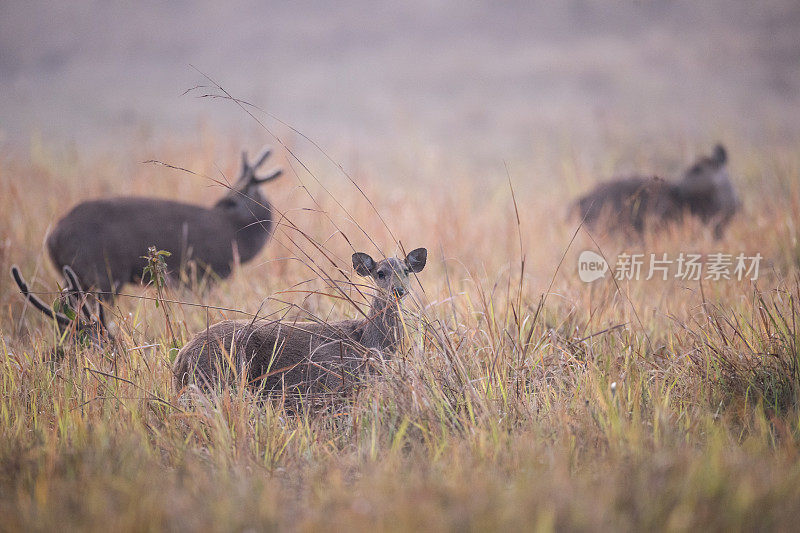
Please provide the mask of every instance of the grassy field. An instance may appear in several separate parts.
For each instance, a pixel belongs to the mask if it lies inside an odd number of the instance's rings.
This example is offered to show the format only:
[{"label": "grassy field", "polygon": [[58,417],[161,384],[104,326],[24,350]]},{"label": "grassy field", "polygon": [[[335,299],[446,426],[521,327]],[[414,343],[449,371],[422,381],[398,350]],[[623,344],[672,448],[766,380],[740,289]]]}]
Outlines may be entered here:
[{"label": "grassy field", "polygon": [[[585,149],[565,141],[540,156],[485,171],[420,147],[416,154],[398,154],[396,172],[387,176],[354,164],[345,165],[360,190],[320,155],[282,161],[289,174],[265,188],[284,217],[274,239],[255,260],[238,268],[232,278],[205,289],[167,289],[168,304],[156,308],[153,289],[127,286],[112,311],[120,347],[104,350],[57,338],[53,325],[23,303],[7,272],[14,262],[50,301],[58,279],[42,245],[48,229],[71,205],[85,198],[117,194],[155,195],[209,204],[223,191],[203,176],[235,178],[239,147],[208,135],[200,145],[165,146],[85,159],[76,153],[33,144],[29,152],[0,154],[0,530],[248,530],[252,528],[402,530],[698,530],[794,529],[800,519],[800,340],[797,323],[800,316],[800,143],[789,138],[756,146],[730,140],[731,172],[745,206],[722,241],[714,242],[708,229],[693,223],[635,244],[587,233],[565,215],[570,199],[602,177],[634,166],[645,172],[676,171],[713,145],[682,141],[645,147],[608,138]],[[359,315],[320,279],[320,272],[344,283],[353,249],[376,255],[398,253],[397,238],[406,250],[425,245],[431,254],[413,298],[406,300],[407,346],[380,375],[370,379],[347,401],[295,415],[241,391],[189,401],[170,388],[173,341],[165,324],[169,318],[180,346],[210,320],[286,311],[339,319]],[[584,249],[598,249],[611,259],[621,252],[762,254],[759,280],[579,281],[576,256]],[[153,157],[198,172],[198,176],[138,162]]]}]

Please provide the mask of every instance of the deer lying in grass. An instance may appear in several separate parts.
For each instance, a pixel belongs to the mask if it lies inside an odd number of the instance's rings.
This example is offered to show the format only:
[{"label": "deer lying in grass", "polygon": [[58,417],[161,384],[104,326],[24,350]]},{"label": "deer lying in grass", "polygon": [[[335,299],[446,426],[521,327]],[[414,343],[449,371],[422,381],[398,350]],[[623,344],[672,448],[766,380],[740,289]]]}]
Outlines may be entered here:
[{"label": "deer lying in grass", "polygon": [[322,393],[340,391],[364,370],[366,356],[371,349],[387,355],[395,350],[399,341],[400,315],[399,303],[409,289],[411,273],[418,273],[425,267],[427,256],[427,249],[419,248],[410,252],[405,259],[387,258],[377,263],[366,253],[355,253],[352,257],[353,267],[359,275],[372,278],[378,289],[366,318],[331,323],[276,321],[257,323],[250,321],[226,321],[215,324],[197,335],[180,350],[174,365],[174,386],[176,391],[193,382],[204,390],[226,384],[246,383],[265,392],[286,391],[297,393]]},{"label": "deer lying in grass", "polygon": [[62,270],[66,281],[65,285],[56,301],[56,305],[51,307],[44,303],[41,299],[31,292],[17,265],[12,265],[11,270],[12,277],[19,288],[24,299],[56,323],[59,333],[71,332],[78,340],[88,342],[99,347],[104,336],[111,338],[106,326],[102,304],[97,304],[97,311],[93,314],[88,303],[89,297],[83,290],[75,272],[68,266],[64,266]]},{"label": "deer lying in grass", "polygon": [[702,157],[685,171],[680,181],[672,182],[656,178],[632,177],[604,183],[582,197],[573,206],[573,210],[577,208],[580,216],[589,227],[596,228],[602,223],[611,231],[642,234],[650,227],[660,228],[671,222],[679,222],[686,213],[697,217],[705,224],[713,224],[715,238],[721,238],[725,229],[740,205],[727,171],[727,154],[723,146],[717,145],[711,157]]},{"label": "deer lying in grass", "polygon": [[162,199],[133,197],[124,197],[86,201],[75,206],[57,225],[47,240],[50,257],[59,269],[70,265],[85,286],[101,292],[101,297],[112,299],[126,282],[137,282],[141,277],[147,251],[150,246],[172,253],[167,259],[168,272],[172,277],[190,260],[223,278],[229,276],[234,260],[234,247],[242,262],[252,259],[268,241],[273,229],[273,215],[271,205],[260,192],[260,185],[278,177],[282,172],[279,168],[264,176],[257,176],[256,171],[265,161],[271,152],[268,148],[253,165],[248,164],[247,155],[243,153],[241,175],[226,195],[211,208]]}]

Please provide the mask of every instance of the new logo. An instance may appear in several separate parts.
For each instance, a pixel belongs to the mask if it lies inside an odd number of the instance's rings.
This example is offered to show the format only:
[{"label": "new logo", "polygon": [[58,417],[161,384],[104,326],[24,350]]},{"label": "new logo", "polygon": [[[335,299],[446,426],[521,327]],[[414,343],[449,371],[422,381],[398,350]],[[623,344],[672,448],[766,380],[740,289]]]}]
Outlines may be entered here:
[{"label": "new logo", "polygon": [[600,254],[590,250],[585,250],[579,255],[578,262],[578,274],[580,279],[584,282],[588,283],[604,277],[609,268],[608,264]]}]

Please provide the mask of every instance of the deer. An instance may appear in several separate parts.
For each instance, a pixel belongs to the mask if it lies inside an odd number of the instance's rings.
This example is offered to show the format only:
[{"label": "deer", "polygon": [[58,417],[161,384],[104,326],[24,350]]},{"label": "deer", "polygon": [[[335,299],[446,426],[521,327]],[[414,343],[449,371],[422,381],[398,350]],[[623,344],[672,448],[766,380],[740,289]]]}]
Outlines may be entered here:
[{"label": "deer", "polygon": [[262,393],[331,394],[346,392],[365,370],[370,354],[377,354],[383,359],[389,359],[398,347],[401,336],[401,302],[410,290],[410,275],[422,272],[427,260],[427,249],[418,247],[403,258],[391,257],[376,261],[366,253],[358,252],[352,255],[353,268],[358,275],[371,279],[377,288],[368,312],[363,318],[329,323],[293,320],[249,321],[221,321],[199,333],[179,351],[173,366],[173,388],[178,392],[193,384],[203,391],[244,383]]},{"label": "deer", "polygon": [[94,313],[89,306],[90,297],[83,289],[75,272],[68,266],[64,266],[62,270],[65,280],[64,288],[60,292],[55,305],[50,307],[31,291],[18,266],[12,264],[11,271],[12,277],[17,285],[24,300],[53,321],[60,335],[64,333],[71,333],[76,338],[97,347],[101,347],[105,341],[113,340],[113,336],[109,333],[106,323],[102,304],[97,306]]},{"label": "deer", "polygon": [[571,213],[577,211],[582,220],[588,227],[595,229],[603,223],[611,231],[642,236],[646,230],[664,228],[670,224],[682,221],[686,213],[696,217],[705,225],[713,225],[714,239],[721,239],[729,223],[741,206],[727,171],[728,153],[722,145],[717,145],[711,156],[701,157],[685,170],[681,179],[677,181],[670,181],[655,177],[634,176],[603,183],[577,200],[571,207]]},{"label": "deer", "polygon": [[83,285],[96,291],[101,300],[114,300],[125,283],[136,283],[141,279],[147,250],[152,247],[171,253],[166,259],[169,278],[175,280],[181,268],[191,261],[220,278],[230,276],[236,253],[242,263],[254,258],[271,237],[273,229],[273,208],[261,192],[260,186],[282,175],[280,167],[262,177],[256,173],[272,152],[267,147],[253,165],[249,163],[247,152],[242,152],[242,165],[239,177],[222,198],[210,207],[162,199],[142,197],[120,197],[85,201],[75,206],[58,222],[46,241],[50,257],[58,270],[69,266]]}]

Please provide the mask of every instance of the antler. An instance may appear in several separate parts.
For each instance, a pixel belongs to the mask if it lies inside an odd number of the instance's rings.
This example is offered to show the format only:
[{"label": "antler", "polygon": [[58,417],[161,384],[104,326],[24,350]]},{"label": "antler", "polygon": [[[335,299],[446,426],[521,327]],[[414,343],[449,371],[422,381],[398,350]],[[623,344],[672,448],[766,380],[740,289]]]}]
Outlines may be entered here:
[{"label": "antler", "polygon": [[272,147],[265,147],[257,161],[253,166],[253,170],[257,170],[266,160],[270,155],[272,151]]},{"label": "antler", "polygon": [[249,178],[253,183],[260,184],[270,181],[278,177],[282,174],[283,170],[279,168],[272,171],[265,176],[256,176],[255,172],[268,158],[271,155],[272,151],[271,147],[266,147],[253,165],[250,165],[248,160],[247,151],[242,151],[242,168],[240,180]]},{"label": "antler", "polygon": [[72,321],[65,315],[59,312],[55,312],[40,299],[31,292],[19,269],[16,265],[12,265],[11,270],[12,277],[18,286],[25,299],[31,303],[36,308],[48,317],[57,321],[60,325],[65,326],[70,325]]},{"label": "antler", "polygon": [[253,179],[254,182],[260,184],[270,181],[278,177],[283,174],[283,169],[277,168],[269,173],[268,175],[262,177],[254,176]]},{"label": "antler", "polygon": [[[101,330],[108,332],[105,320],[102,304],[98,302],[98,320],[94,319],[81,285],[75,272],[68,266],[64,266],[63,271],[66,281],[64,293],[67,300],[67,304],[76,313],[77,329],[82,330],[99,325]],[[11,273],[25,299],[49,318],[57,321],[60,326],[69,326],[74,322],[65,314],[54,310],[31,292],[18,267],[14,264],[11,269]]]},{"label": "antler", "polygon": [[272,147],[266,147],[261,154],[253,166],[247,168],[253,173],[251,178],[254,183],[261,184],[272,180],[278,177],[283,173],[282,169],[278,168],[271,171],[265,176],[256,176],[255,171],[262,166],[272,153]]},{"label": "antler", "polygon": [[722,144],[717,144],[714,149],[713,155],[713,159],[719,164],[723,164],[723,163],[727,162],[727,152]]},{"label": "antler", "polygon": [[[77,297],[81,298],[80,302],[72,303],[74,309],[77,304],[80,303],[80,308],[87,320],[91,323],[95,321],[91,311],[88,305],[88,300],[75,272],[69,265],[64,265],[62,270],[67,281],[68,287],[71,287]],[[108,328],[105,319],[104,310],[104,306],[101,300],[95,295],[96,308],[97,310],[96,315],[102,329],[108,332]]]},{"label": "antler", "polygon": [[88,306],[88,302],[85,294],[76,274],[69,265],[64,265],[62,271],[67,282],[66,289],[68,295],[71,308],[77,312],[82,313],[86,320],[92,322],[92,313]]}]

